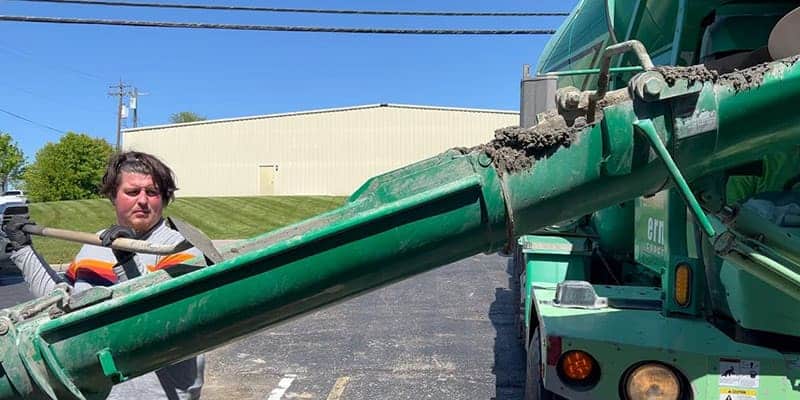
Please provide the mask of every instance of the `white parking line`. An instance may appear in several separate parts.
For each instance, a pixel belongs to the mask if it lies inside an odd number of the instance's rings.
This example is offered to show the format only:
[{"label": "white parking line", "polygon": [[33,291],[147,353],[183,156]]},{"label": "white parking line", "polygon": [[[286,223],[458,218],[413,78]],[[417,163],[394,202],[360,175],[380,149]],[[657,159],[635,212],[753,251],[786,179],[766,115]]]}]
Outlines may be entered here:
[{"label": "white parking line", "polygon": [[296,374],[286,374],[279,382],[277,387],[271,391],[269,396],[267,400],[281,400],[285,392],[289,388],[293,381],[297,376]]},{"label": "white parking line", "polygon": [[350,376],[344,376],[337,379],[333,387],[326,400],[340,400],[343,393],[350,379]]}]

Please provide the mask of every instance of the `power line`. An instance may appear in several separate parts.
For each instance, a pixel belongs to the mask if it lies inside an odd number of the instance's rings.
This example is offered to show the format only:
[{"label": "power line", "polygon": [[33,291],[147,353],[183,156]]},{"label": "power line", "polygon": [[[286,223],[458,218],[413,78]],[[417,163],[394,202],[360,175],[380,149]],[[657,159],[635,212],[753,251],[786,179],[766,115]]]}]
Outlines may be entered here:
[{"label": "power line", "polygon": [[89,5],[158,8],[189,9],[205,10],[244,11],[290,13],[342,14],[361,15],[421,16],[479,17],[517,17],[540,16],[568,16],[569,12],[456,12],[434,11],[397,11],[363,10],[323,9],[289,8],[262,7],[250,6],[216,5],[186,4],[176,4],[145,2],[114,1],[96,0],[15,0],[17,1],[51,3],[57,3]]},{"label": "power line", "polygon": [[64,65],[45,62],[28,52],[10,47],[2,42],[0,42],[0,51],[4,51],[13,54],[27,58],[40,64],[40,67],[53,70],[64,70],[85,78],[97,80],[103,80],[99,76]]},{"label": "power line", "polygon": [[440,29],[401,29],[379,28],[346,28],[324,27],[296,26],[249,25],[229,24],[197,23],[153,21],[114,20],[24,16],[0,15],[0,21],[69,24],[96,25],[126,26],[168,28],[237,30],[250,31],[314,32],[319,33],[389,34],[434,35],[548,35],[556,32],[552,29],[523,29],[501,30],[462,30]]},{"label": "power line", "polygon": [[0,112],[7,114],[13,117],[30,123],[38,126],[44,128],[54,131],[61,134],[66,133],[65,131],[37,122],[15,113],[0,108]]},{"label": "power line", "polygon": [[0,86],[4,86],[11,89],[27,94],[32,97],[38,99],[46,101],[63,107],[67,104],[68,106],[72,106],[77,109],[84,111],[103,112],[107,111],[92,107],[90,110],[85,104],[74,103],[70,102],[66,102],[62,99],[63,100],[57,100],[56,98],[29,90],[9,83],[8,82],[0,81]]}]

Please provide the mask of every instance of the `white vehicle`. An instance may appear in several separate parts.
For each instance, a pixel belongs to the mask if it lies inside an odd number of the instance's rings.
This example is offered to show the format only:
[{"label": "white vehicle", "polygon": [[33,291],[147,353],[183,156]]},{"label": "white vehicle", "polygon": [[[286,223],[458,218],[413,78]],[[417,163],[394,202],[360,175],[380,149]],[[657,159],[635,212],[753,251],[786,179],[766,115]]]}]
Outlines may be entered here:
[{"label": "white vehicle", "polygon": [[29,201],[22,190],[7,190],[0,195],[0,201],[11,199],[15,199],[20,200],[26,203]]},{"label": "white vehicle", "polygon": [[[29,210],[27,204],[27,199],[23,196],[10,195],[10,196],[2,195],[4,196],[0,196],[0,225],[4,225],[15,215],[28,215]],[[8,241],[0,229],[0,262],[4,261],[9,258]]]}]

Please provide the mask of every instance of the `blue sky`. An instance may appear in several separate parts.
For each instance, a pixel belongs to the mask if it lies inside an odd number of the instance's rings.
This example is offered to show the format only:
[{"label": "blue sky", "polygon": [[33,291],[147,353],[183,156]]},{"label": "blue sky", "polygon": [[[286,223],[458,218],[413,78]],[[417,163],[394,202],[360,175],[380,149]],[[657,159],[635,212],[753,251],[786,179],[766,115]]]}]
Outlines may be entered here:
[{"label": "blue sky", "polygon": [[[81,132],[115,142],[116,99],[108,95],[109,87],[121,79],[148,94],[139,98],[140,126],[164,124],[174,112],[192,111],[213,119],[379,103],[395,103],[516,110],[519,102],[519,81],[523,63],[535,64],[548,36],[431,36],[221,31],[66,25],[0,22],[0,108],[60,130]],[[565,17],[507,17],[503,18],[355,16],[147,9],[1,1],[0,14],[139,20],[159,20],[248,24],[357,27],[506,29],[515,28],[557,28]],[[272,7],[451,11],[569,11],[578,0],[497,1],[332,1],[162,0],[175,3],[218,3]],[[11,133],[30,161],[45,143],[57,141],[60,133],[0,113],[0,131]]]}]

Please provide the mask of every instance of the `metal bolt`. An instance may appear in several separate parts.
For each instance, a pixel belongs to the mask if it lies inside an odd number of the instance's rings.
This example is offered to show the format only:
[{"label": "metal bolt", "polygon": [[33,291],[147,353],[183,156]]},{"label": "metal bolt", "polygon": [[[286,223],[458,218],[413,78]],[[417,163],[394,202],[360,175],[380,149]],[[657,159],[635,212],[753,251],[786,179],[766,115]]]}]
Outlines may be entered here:
[{"label": "metal bolt", "polygon": [[486,168],[492,165],[492,159],[485,152],[481,152],[481,153],[478,158],[478,162],[480,166]]},{"label": "metal bolt", "polygon": [[644,90],[645,94],[655,97],[659,95],[666,85],[663,79],[658,78],[654,77],[649,77],[643,82]]},{"label": "metal bolt", "polygon": [[649,101],[657,100],[662,92],[667,86],[661,74],[653,71],[648,71],[641,73],[632,79],[629,86],[633,93],[642,100]]},{"label": "metal bolt", "polygon": [[718,255],[725,255],[731,252],[735,241],[734,235],[729,232],[723,232],[717,239],[713,244],[713,248]]},{"label": "metal bolt", "polygon": [[569,109],[577,109],[579,106],[580,101],[581,97],[581,93],[576,91],[572,92],[569,92],[565,97],[565,103]]},{"label": "metal bolt", "polygon": [[558,90],[556,94],[556,99],[558,104],[562,109],[567,110],[574,110],[578,108],[580,104],[581,92],[577,88],[571,87],[566,87]]}]

